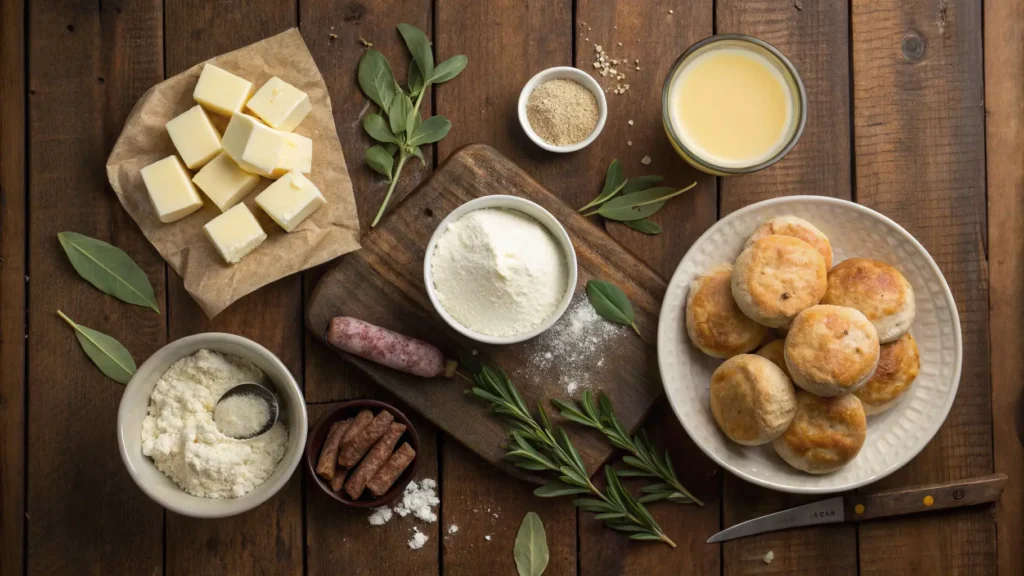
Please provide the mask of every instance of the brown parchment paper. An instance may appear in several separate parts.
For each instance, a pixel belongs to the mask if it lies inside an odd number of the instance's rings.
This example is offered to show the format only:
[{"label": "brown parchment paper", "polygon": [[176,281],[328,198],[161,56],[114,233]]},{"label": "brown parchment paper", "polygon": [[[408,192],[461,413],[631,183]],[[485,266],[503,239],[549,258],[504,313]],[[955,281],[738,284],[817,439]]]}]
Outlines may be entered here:
[{"label": "brown parchment paper", "polygon": [[[149,89],[136,103],[105,165],[109,181],[120,201],[158,252],[184,280],[184,286],[210,319],[243,296],[271,282],[358,249],[359,226],[352,186],[335,126],[330,99],[322,77],[298,30],[293,29],[208,61],[254,83],[256,89],[275,75],[308,94],[313,110],[294,132],[313,139],[313,160],[310,180],[321,190],[328,203],[287,234],[254,203],[255,196],[273,181],[265,179],[244,200],[269,236],[261,246],[234,265],[226,265],[202,231],[203,226],[221,212],[200,191],[205,203],[201,210],[169,225],[160,222],[151,204],[140,174],[141,168],[176,152],[165,128],[166,122],[197,104],[191,97],[202,68],[201,63]],[[221,133],[228,120],[208,112]]]}]

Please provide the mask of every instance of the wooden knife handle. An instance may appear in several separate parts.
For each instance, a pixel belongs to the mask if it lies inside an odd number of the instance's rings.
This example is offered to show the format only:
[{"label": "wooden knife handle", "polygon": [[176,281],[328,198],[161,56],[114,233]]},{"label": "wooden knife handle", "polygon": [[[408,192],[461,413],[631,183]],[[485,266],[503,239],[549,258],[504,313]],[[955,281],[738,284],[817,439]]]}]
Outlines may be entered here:
[{"label": "wooden knife handle", "polygon": [[869,494],[853,494],[844,498],[846,520],[855,522],[864,520],[989,503],[998,500],[1003,491],[1007,476],[1002,473],[945,483],[910,487]]}]

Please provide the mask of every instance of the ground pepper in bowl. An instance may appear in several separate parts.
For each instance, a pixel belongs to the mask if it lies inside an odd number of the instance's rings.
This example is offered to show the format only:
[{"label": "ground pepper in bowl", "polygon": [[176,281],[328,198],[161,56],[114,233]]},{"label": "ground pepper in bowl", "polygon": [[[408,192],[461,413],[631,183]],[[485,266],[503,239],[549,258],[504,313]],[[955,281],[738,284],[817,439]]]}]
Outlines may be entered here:
[{"label": "ground pepper in bowl", "polygon": [[531,127],[540,138],[555,146],[568,146],[585,140],[595,129],[599,120],[599,108],[597,99],[591,91],[577,82],[567,79],[552,79],[541,84],[530,93],[526,106],[526,114]]}]

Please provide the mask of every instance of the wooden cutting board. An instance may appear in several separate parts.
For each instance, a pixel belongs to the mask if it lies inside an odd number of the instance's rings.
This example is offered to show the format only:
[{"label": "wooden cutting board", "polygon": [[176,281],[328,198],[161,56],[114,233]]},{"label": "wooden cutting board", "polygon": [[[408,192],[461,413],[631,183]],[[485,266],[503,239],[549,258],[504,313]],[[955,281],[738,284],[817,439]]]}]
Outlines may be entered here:
[{"label": "wooden cutting board", "polygon": [[[314,290],[307,311],[307,326],[321,341],[333,316],[352,316],[435,344],[454,359],[460,351],[477,350],[483,362],[504,369],[530,405],[556,398],[578,398],[583,389],[602,390],[610,397],[619,417],[630,431],[637,429],[662,390],[656,358],[657,318],[666,283],[660,276],[614,241],[594,222],[584,218],[490,146],[472,144],[456,152],[363,239],[363,248],[339,260],[324,276]],[[553,329],[529,341],[513,345],[493,346],[476,343],[455,332],[434,312],[424,288],[423,260],[427,243],[442,219],[458,206],[478,196],[508,194],[530,199],[550,211],[565,226],[578,256],[578,282],[574,301]],[[464,378],[424,380],[337,351],[340,355],[453,437],[490,462],[520,476],[526,476],[503,460],[506,429],[485,403],[463,393],[470,385]],[[629,329],[595,318],[584,291],[586,282],[594,277],[613,282],[627,294],[633,305],[640,336]],[[563,422],[592,474],[613,454],[613,449],[599,433],[569,422]]]}]

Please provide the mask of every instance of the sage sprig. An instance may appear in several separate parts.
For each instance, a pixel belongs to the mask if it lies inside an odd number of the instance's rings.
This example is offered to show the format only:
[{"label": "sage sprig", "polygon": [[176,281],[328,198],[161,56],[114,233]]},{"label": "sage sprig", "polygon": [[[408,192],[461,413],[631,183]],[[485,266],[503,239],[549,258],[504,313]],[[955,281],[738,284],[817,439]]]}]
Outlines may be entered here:
[{"label": "sage sprig", "polygon": [[628,533],[632,539],[664,542],[674,548],[675,544],[663,531],[644,505],[623,488],[615,471],[610,466],[604,469],[607,485],[606,491],[599,490],[591,481],[582,459],[563,428],[552,426],[543,405],[538,404],[539,421],[533,415],[516,388],[503,371],[482,365],[481,370],[473,375],[474,386],[467,393],[489,402],[493,411],[502,416],[511,429],[506,459],[517,467],[533,471],[545,471],[557,474],[558,478],[536,489],[534,494],[541,497],[556,497],[572,495],[588,495],[572,501],[577,508],[592,512],[611,529]]},{"label": "sage sprig", "polygon": [[136,371],[136,365],[129,351],[115,339],[107,335],[74,322],[58,309],[57,314],[75,330],[76,337],[84,351],[93,363],[108,377],[122,384],[127,384]]},{"label": "sage sprig", "polygon": [[633,309],[628,297],[615,285],[607,281],[591,279],[586,283],[586,292],[588,299],[598,315],[605,319],[618,324],[629,326],[639,335],[640,333],[635,321]]},{"label": "sage sprig", "polygon": [[678,190],[671,187],[656,187],[626,195],[621,195],[606,202],[599,207],[583,215],[588,216],[597,214],[609,220],[624,221],[640,220],[649,217],[662,208],[669,199],[680,195],[695,187],[696,183],[692,183],[691,185]]},{"label": "sage sprig", "polygon": [[421,147],[441,140],[450,130],[451,122],[442,116],[435,116],[422,120],[419,110],[424,95],[430,86],[448,81],[458,75],[468,64],[468,59],[461,54],[435,65],[431,45],[425,34],[416,27],[402,23],[397,27],[414,61],[410,64],[406,87],[399,85],[386,58],[378,51],[369,48],[360,59],[358,70],[358,80],[362,91],[379,109],[377,113],[369,114],[364,118],[363,127],[369,136],[380,143],[369,148],[365,154],[365,161],[372,170],[386,177],[390,184],[383,201],[371,225],[376,227],[384,213],[406,163],[410,158],[416,157],[425,165],[425,158]]},{"label": "sage sprig", "polygon": [[596,198],[577,211],[585,216],[599,215],[607,219],[622,222],[630,228],[649,235],[661,234],[661,227],[646,219],[663,207],[668,200],[693,188],[696,182],[683,189],[677,189],[670,187],[653,187],[664,179],[659,175],[648,175],[630,179],[625,178],[621,164],[618,160],[613,160],[607,169],[605,182],[601,192]]},{"label": "sage sprig", "polygon": [[145,272],[122,250],[105,242],[73,232],[60,232],[57,237],[70,262],[81,277],[103,292],[128,303],[149,308],[160,314],[160,310],[151,284]]},{"label": "sage sprig", "polygon": [[588,390],[583,392],[579,405],[571,400],[556,399],[551,401],[563,418],[598,430],[607,437],[614,446],[629,453],[622,459],[630,468],[620,470],[618,474],[622,477],[641,477],[656,478],[661,481],[641,488],[645,495],[637,500],[643,504],[663,500],[678,504],[694,503],[703,507],[702,502],[690,493],[679,481],[667,450],[659,457],[654,447],[642,428],[632,439],[614,412],[610,399],[603,393],[599,395],[596,404],[592,392]]},{"label": "sage sprig", "polygon": [[524,518],[517,534],[513,551],[518,576],[541,576],[548,565],[549,559],[549,551],[546,540],[546,533],[542,522],[536,512],[528,512]]}]

